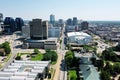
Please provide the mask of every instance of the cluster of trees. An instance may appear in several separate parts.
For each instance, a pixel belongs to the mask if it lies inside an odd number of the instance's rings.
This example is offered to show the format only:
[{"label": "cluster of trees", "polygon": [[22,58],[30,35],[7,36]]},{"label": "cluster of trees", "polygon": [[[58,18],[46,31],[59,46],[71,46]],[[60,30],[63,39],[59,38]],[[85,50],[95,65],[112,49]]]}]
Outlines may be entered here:
[{"label": "cluster of trees", "polygon": [[[80,80],[79,73],[79,61],[80,59],[75,57],[73,52],[69,50],[69,51],[66,52],[65,57],[65,62],[67,66],[68,71],[69,70],[68,74],[70,78],[70,80]],[[69,72],[73,74],[72,75],[70,74],[69,73]],[[73,72],[71,72],[72,69]],[[74,75],[75,75],[75,76],[74,77]]]},{"label": "cluster of trees", "polygon": [[113,65],[108,62],[106,62],[106,64],[101,72],[100,76],[101,80],[112,80],[110,78],[111,76],[116,77],[119,73],[120,75],[120,63],[117,62],[113,64]]},{"label": "cluster of trees", "polygon": [[8,54],[11,52],[11,48],[10,47],[9,42],[5,41],[7,42],[5,42],[1,44],[0,43],[0,48],[4,48],[7,55]]},{"label": "cluster of trees", "polygon": [[75,58],[74,53],[71,51],[67,51],[65,57],[65,63],[66,61],[67,68],[78,67],[79,65],[78,66],[79,60],[80,59]]},{"label": "cluster of trees", "polygon": [[120,60],[114,52],[112,48],[109,48],[105,50],[102,52],[102,58],[103,60],[107,60],[111,61],[116,62],[120,61]]},{"label": "cluster of trees", "polygon": [[96,60],[96,58],[94,57],[91,58],[92,64],[96,67],[98,67],[98,71],[102,70],[104,66],[104,61],[102,59]]},{"label": "cluster of trees", "polygon": [[51,60],[51,62],[56,62],[58,58],[58,56],[56,52],[51,50],[46,50],[46,52],[43,57],[43,60]]},{"label": "cluster of trees", "polygon": [[73,63],[72,65],[73,59],[74,57],[73,52],[70,51],[66,52],[65,59],[65,60],[68,67],[72,67]]},{"label": "cluster of trees", "polygon": [[119,44],[116,46],[111,48],[115,51],[120,51],[120,44]]}]

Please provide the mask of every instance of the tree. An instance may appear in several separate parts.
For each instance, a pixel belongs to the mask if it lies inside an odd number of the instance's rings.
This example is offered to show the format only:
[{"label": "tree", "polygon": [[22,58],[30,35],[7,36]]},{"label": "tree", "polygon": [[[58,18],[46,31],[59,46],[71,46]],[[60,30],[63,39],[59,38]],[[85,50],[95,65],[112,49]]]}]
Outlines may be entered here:
[{"label": "tree", "polygon": [[71,55],[73,55],[73,52],[69,51],[67,51],[65,57]]},{"label": "tree", "polygon": [[91,59],[93,65],[96,65],[96,59],[97,58],[93,57]]},{"label": "tree", "polygon": [[69,55],[65,57],[65,59],[67,66],[71,67],[72,65],[73,60],[73,56],[71,55]]},{"label": "tree", "polygon": [[12,51],[11,50],[10,47],[9,42],[5,42],[2,44],[2,48],[4,48],[7,55],[8,54]]},{"label": "tree", "polygon": [[104,61],[101,59],[97,61],[97,64],[98,70],[102,70],[104,65]]},{"label": "tree", "polygon": [[100,76],[101,80],[111,80],[110,75],[107,71],[101,71]]},{"label": "tree", "polygon": [[120,63],[116,62],[113,67],[114,71],[115,72],[120,73]]},{"label": "tree", "polygon": [[74,56],[73,52],[69,51],[67,53],[66,51],[65,60],[65,61],[68,67],[72,67],[73,65],[74,60]]},{"label": "tree", "polygon": [[104,50],[102,53],[102,58],[105,60],[115,61],[115,62],[119,61],[119,59],[115,53],[113,52],[112,48],[111,48]]},{"label": "tree", "polygon": [[99,43],[95,42],[95,46],[99,45],[97,44]]},{"label": "tree", "polygon": [[46,60],[57,61],[58,57],[57,53],[54,51],[49,50],[48,52],[48,49],[44,55],[43,60]]},{"label": "tree", "polygon": [[113,50],[116,51],[120,51],[120,44],[116,45],[118,46],[113,47]]},{"label": "tree", "polygon": [[41,52],[36,48],[34,50],[35,51],[33,52],[37,54]]},{"label": "tree", "polygon": [[120,77],[117,79],[120,80]]},{"label": "tree", "polygon": [[68,44],[65,46],[69,49],[67,50],[70,50],[71,46],[72,45]]},{"label": "tree", "polygon": [[106,64],[104,68],[104,70],[108,72],[109,74],[113,75],[114,71],[113,69],[113,65],[112,65],[108,62],[106,62]]}]

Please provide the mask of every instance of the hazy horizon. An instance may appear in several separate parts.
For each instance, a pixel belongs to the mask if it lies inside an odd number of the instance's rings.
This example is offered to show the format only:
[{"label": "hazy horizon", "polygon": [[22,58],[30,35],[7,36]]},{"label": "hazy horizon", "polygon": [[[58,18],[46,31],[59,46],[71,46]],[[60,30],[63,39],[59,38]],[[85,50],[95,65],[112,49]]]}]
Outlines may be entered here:
[{"label": "hazy horizon", "polygon": [[1,0],[0,5],[0,13],[3,13],[4,17],[9,17],[9,16],[14,18],[17,17],[21,17],[26,20],[30,20],[36,18],[40,18],[44,20],[49,20],[49,16],[50,14],[54,14],[56,20],[60,19],[64,19],[65,20],[69,18],[77,17],[80,21],[80,19],[85,20],[102,21],[120,21],[120,9],[119,11],[120,5],[119,6],[120,0],[88,0]]}]

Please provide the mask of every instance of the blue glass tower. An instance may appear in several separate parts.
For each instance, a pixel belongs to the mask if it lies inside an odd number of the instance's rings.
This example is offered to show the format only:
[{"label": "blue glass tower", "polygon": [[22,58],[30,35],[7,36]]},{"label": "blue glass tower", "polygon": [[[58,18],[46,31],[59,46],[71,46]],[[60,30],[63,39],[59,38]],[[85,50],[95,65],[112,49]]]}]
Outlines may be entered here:
[{"label": "blue glass tower", "polygon": [[73,17],[73,25],[77,25],[78,24],[77,17]]},{"label": "blue glass tower", "polygon": [[55,23],[55,15],[51,14],[50,17],[50,23],[54,25]]},{"label": "blue glass tower", "polygon": [[71,18],[70,17],[67,21],[67,25],[72,26],[73,22]]},{"label": "blue glass tower", "polygon": [[18,18],[15,19],[16,26],[16,30],[19,31],[23,30],[22,29],[22,26],[24,26],[24,23],[23,19],[18,17]]},{"label": "blue glass tower", "polygon": [[4,21],[4,31],[8,33],[11,33],[15,31],[16,30],[15,23],[14,19],[11,17],[6,17]]}]

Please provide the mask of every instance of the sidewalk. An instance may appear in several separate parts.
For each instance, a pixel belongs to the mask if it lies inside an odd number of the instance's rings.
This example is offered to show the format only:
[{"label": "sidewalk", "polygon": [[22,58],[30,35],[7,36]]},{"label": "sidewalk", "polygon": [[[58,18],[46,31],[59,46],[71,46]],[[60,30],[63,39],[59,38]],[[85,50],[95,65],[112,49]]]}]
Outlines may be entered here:
[{"label": "sidewalk", "polygon": [[53,67],[57,69],[55,69],[55,74],[53,80],[59,80],[60,72],[60,66],[62,58],[62,55],[58,53],[58,60],[55,66]]}]

